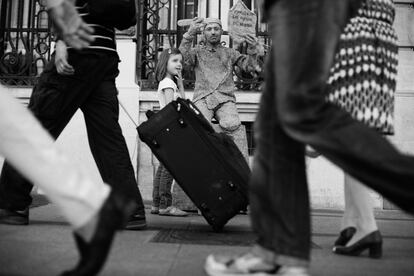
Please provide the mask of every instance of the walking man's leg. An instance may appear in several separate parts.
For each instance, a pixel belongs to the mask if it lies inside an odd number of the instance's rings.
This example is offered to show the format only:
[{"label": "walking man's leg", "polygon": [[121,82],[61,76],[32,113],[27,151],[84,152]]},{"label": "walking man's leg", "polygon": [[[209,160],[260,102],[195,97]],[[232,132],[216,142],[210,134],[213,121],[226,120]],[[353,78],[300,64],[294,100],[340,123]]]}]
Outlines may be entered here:
[{"label": "walking man's leg", "polygon": [[53,138],[45,131],[28,110],[9,96],[0,91],[0,154],[7,158],[13,166],[19,170],[23,175],[43,189],[50,200],[57,205],[74,230],[81,257],[74,275],[94,275],[100,270],[106,259],[115,233],[122,225],[134,207],[134,203],[127,200],[121,195],[115,195],[106,184],[92,181],[89,177],[71,162],[57,149]]},{"label": "walking man's leg", "polygon": [[107,185],[93,182],[88,178],[65,157],[56,147],[54,143],[54,139],[45,131],[27,109],[22,105],[7,95],[2,92],[0,96],[0,151],[12,164],[15,167],[27,177],[32,180],[44,190],[47,195],[62,211],[72,226],[76,228],[86,223],[91,217],[97,213],[109,193],[110,189]]},{"label": "walking man's leg", "polygon": [[407,211],[414,212],[414,158],[400,153],[384,138],[375,131],[352,119],[349,114],[337,107],[326,102],[326,83],[339,39],[341,33],[358,1],[352,0],[311,0],[307,1],[295,0],[282,0],[273,5],[270,26],[270,30],[273,41],[280,41],[273,45],[273,57],[276,63],[273,78],[277,80],[276,87],[276,102],[277,108],[282,126],[289,136],[298,141],[312,146],[326,157],[363,183],[385,196]]},{"label": "walking man's leg", "polygon": [[81,107],[84,114],[88,135],[89,144],[94,158],[104,182],[109,184],[115,190],[120,191],[134,200],[137,206],[136,212],[127,225],[127,229],[136,230],[142,229],[146,227],[145,212],[145,207],[139,190],[137,184],[133,167],[130,158],[127,146],[118,121],[119,111],[119,103],[117,97],[117,90],[115,86],[115,74],[112,79],[102,81],[100,84]]},{"label": "walking man's leg", "polygon": [[[274,43],[270,56],[274,66],[271,78],[276,81],[274,87],[269,86],[275,93],[272,104],[277,113],[278,120],[270,122],[266,129],[272,129],[273,140],[278,151],[267,152],[267,157],[261,157],[259,149],[253,172],[251,202],[253,227],[258,234],[258,246],[250,253],[230,261],[209,256],[206,263],[206,270],[211,275],[240,274],[258,271],[283,274],[282,268],[292,266],[297,268],[305,264],[309,254],[309,217],[309,209],[307,200],[307,188],[303,157],[305,144],[309,144],[345,170],[389,198],[406,210],[414,211],[413,199],[414,195],[414,158],[402,155],[376,132],[352,119],[347,113],[326,102],[326,83],[340,34],[351,14],[358,6],[359,1],[327,0],[281,0],[272,6],[270,29]],[[261,214],[264,209],[262,201],[273,207],[282,202],[279,208],[270,208],[269,215]],[[267,183],[276,182],[274,193],[266,191]],[[268,174],[269,164],[277,164],[276,170]],[[306,270],[302,270],[292,275],[306,275]],[[298,229],[298,220],[303,220],[302,229]],[[259,147],[265,144],[258,136]],[[280,195],[276,194],[276,187],[280,188]],[[270,195],[275,203],[268,201]],[[259,117],[261,124],[264,117]],[[273,227],[273,231],[265,232]],[[283,265],[279,269],[276,264]],[[285,212],[291,216],[284,216]],[[281,239],[276,236],[282,234]]]},{"label": "walking man's leg", "polygon": [[[54,64],[54,59],[52,59],[43,72],[33,90],[29,104],[29,108],[45,129],[50,133],[53,138],[57,138],[70,120],[77,109],[80,103],[87,94],[90,84],[61,76],[57,74]],[[1,172],[0,181],[0,209],[3,209],[4,214],[0,216],[0,223],[21,224],[28,224],[29,222],[27,209],[32,202],[32,198],[30,194],[33,186],[30,182],[13,168],[6,160]],[[28,131],[25,135],[32,135]],[[58,181],[55,185],[59,185]]]},{"label": "walking man's leg", "polygon": [[[250,186],[250,199],[252,228],[258,236],[258,243],[253,252],[258,256],[270,263],[279,265],[307,267],[310,254],[310,228],[308,191],[305,160],[305,148],[303,144],[294,140],[286,134],[281,125],[278,116],[278,111],[275,107],[275,83],[273,78],[267,78],[255,127],[255,139],[257,143]],[[271,76],[274,71],[274,60],[269,59],[266,66],[267,73]]]},{"label": "walking man's leg", "polygon": [[[216,256],[210,255],[207,259],[205,268],[209,275],[249,275],[254,272],[273,273],[297,273],[295,275],[306,275],[310,252],[310,232],[308,191],[305,170],[304,145],[295,141],[285,133],[281,126],[274,103],[276,99],[274,79],[269,77],[266,82],[255,127],[255,138],[257,146],[254,159],[250,188],[250,205],[252,226],[254,231],[258,236],[257,243],[249,252],[241,256],[233,257]],[[266,70],[267,76],[272,76],[274,69],[274,60],[268,59]]]}]

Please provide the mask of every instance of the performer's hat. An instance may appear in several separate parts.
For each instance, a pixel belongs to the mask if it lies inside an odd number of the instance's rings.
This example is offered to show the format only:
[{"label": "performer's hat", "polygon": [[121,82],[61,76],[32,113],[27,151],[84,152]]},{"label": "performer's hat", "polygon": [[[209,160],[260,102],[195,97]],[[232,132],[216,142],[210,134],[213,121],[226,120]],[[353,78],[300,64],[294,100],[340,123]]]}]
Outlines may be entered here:
[{"label": "performer's hat", "polygon": [[204,23],[206,27],[207,25],[215,23],[219,25],[220,25],[221,29],[222,27],[222,23],[220,19],[216,18],[213,18],[209,17],[211,18],[206,18],[203,23]]}]

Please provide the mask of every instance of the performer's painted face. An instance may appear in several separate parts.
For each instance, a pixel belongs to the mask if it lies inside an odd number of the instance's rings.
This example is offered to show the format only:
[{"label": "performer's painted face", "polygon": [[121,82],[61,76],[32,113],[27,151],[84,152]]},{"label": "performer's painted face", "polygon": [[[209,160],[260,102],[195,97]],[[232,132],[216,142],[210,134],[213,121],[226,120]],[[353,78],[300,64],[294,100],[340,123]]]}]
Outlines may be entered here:
[{"label": "performer's painted face", "polygon": [[220,25],[216,23],[212,23],[205,26],[204,31],[205,38],[207,42],[214,45],[220,43],[221,39],[222,31],[222,29]]},{"label": "performer's painted face", "polygon": [[181,73],[182,67],[182,55],[180,54],[172,54],[174,55],[170,55],[167,66],[167,71],[170,75],[175,76],[179,74],[180,71]]}]

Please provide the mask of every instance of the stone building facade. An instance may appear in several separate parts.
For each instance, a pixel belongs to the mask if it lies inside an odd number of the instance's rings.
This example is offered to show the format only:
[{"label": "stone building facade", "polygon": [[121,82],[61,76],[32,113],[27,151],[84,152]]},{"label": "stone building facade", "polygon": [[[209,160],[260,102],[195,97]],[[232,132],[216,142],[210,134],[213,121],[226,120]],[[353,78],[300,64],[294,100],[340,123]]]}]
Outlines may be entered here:
[{"label": "stone building facade", "polygon": [[[227,29],[227,15],[230,8],[236,1],[229,0],[138,0],[138,27],[119,33],[117,41],[120,58],[120,74],[117,80],[120,101],[137,124],[146,120],[145,114],[146,110],[159,108],[155,91],[156,85],[152,74],[159,54],[164,49],[172,46],[177,47],[185,30],[176,26],[177,19],[212,16],[222,18],[225,32]],[[49,58],[53,48],[52,35],[48,29],[47,13],[39,0],[18,1],[0,0],[0,88],[20,99],[23,104],[27,103],[36,76],[41,72],[43,65]],[[395,115],[396,135],[389,139],[402,151],[414,154],[414,13],[412,0],[396,1],[396,17],[395,26],[399,39],[399,60]],[[321,208],[342,209],[344,204],[343,193],[344,174],[323,157],[308,160],[309,177],[312,207]],[[139,187],[143,194],[145,200],[151,200],[152,182],[158,162],[147,146],[139,141],[134,124],[121,108],[120,121],[130,152],[131,159],[135,168]],[[261,94],[262,77],[253,78],[235,71],[238,89],[236,93],[238,110],[247,132],[250,160],[254,151],[253,130],[252,126],[255,119]],[[78,111],[57,142],[65,151],[83,166],[87,167],[96,179],[100,178],[89,150],[82,113]],[[257,33],[261,42],[266,45],[271,45],[265,24],[258,24]],[[394,207],[373,192],[376,208],[389,209]],[[192,97],[193,76],[189,73],[186,78],[186,93],[188,98]],[[222,41],[229,47],[233,46],[230,37],[225,33]],[[246,5],[254,10],[254,0],[245,0]]]}]

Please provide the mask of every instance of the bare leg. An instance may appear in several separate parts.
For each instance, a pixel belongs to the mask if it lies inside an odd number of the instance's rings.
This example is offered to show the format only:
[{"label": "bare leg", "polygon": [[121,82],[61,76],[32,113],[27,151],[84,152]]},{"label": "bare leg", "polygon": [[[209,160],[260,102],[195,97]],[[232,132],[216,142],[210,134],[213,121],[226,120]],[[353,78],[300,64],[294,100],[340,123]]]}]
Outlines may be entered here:
[{"label": "bare leg", "polygon": [[356,227],[356,223],[355,218],[357,216],[354,203],[353,202],[353,197],[351,196],[350,185],[349,186],[350,177],[346,174],[345,173],[344,184],[344,195],[345,203],[344,214],[342,218],[341,227],[341,231],[349,227]]},{"label": "bare leg", "polygon": [[345,199],[348,195],[350,205],[346,205],[346,209],[352,209],[348,212],[352,215],[348,218],[353,221],[353,223],[357,230],[355,234],[352,238],[348,243],[347,246],[351,245],[367,235],[372,232],[378,230],[373,211],[373,207],[372,200],[370,196],[370,190],[360,182],[348,175],[346,175],[345,181],[345,185],[348,190],[348,194],[345,194]]}]

